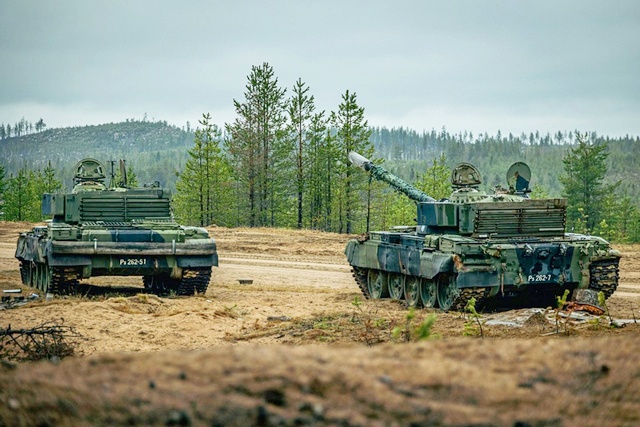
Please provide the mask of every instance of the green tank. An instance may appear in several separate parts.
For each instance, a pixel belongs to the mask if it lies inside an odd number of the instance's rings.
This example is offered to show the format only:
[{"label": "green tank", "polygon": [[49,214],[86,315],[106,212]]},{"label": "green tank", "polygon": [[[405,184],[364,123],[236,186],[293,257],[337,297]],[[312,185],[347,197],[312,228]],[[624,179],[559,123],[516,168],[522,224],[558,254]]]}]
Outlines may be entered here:
[{"label": "green tank", "polygon": [[[218,257],[215,242],[204,228],[181,226],[174,221],[170,205],[171,194],[169,190],[161,188],[157,182],[141,188],[128,188],[124,163],[120,161],[120,183],[105,186],[106,170],[101,162],[90,158],[81,160],[75,167],[74,188],[70,194],[43,194],[42,214],[54,217],[47,223],[19,236],[15,256],[19,260],[22,282],[46,293],[62,293],[73,292],[80,280],[95,276],[141,276],[146,291],[160,295],[172,293],[179,295],[205,294],[209,284],[212,266],[218,266]],[[115,176],[112,163],[112,184]]]},{"label": "green tank", "polygon": [[388,298],[405,301],[408,306],[438,307],[443,310],[463,310],[472,297],[481,305],[490,303],[507,306],[523,303],[528,306],[548,306],[567,290],[586,289],[603,293],[607,299],[617,288],[619,275],[618,270],[620,255],[603,238],[566,232],[566,199],[532,199],[528,197],[531,174],[529,167],[523,162],[514,163],[507,172],[508,189],[497,188],[494,194],[488,194],[478,189],[482,179],[477,169],[469,163],[458,164],[452,171],[452,193],[447,199],[437,201],[354,151],[348,156],[351,162],[367,171],[373,178],[384,182],[417,203],[417,226],[395,227],[389,231],[373,231],[348,242],[345,252],[357,283],[366,298],[375,299]]}]

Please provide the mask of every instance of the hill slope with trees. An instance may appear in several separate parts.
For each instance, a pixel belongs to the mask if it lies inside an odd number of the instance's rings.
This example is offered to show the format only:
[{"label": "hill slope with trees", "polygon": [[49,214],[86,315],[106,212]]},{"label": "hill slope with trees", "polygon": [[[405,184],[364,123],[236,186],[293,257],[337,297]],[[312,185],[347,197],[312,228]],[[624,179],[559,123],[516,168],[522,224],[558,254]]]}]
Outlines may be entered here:
[{"label": "hill slope with trees", "polygon": [[89,126],[47,129],[43,131],[0,140],[0,156],[7,175],[17,175],[18,171],[26,167],[33,170],[44,169],[49,161],[56,170],[56,176],[65,183],[66,187],[71,186],[72,169],[79,160],[86,157],[96,158],[108,166],[110,160],[126,159],[142,183],[157,181],[170,188],[175,187],[176,177],[175,172],[179,171],[187,157],[187,150],[193,145],[194,135],[192,129],[182,129],[160,121],[156,122],[129,120],[123,122]]}]

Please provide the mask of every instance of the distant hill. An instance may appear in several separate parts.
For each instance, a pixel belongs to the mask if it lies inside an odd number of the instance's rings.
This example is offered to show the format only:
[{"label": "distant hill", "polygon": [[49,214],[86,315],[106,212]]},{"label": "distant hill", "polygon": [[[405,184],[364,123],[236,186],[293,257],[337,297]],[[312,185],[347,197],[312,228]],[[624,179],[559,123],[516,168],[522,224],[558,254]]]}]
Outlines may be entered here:
[{"label": "distant hill", "polygon": [[16,172],[25,165],[31,169],[44,169],[49,160],[59,174],[59,178],[70,186],[73,166],[83,157],[93,157],[103,162],[109,169],[109,161],[124,158],[134,170],[140,183],[159,181],[165,186],[173,188],[177,178],[175,172],[180,170],[187,156],[187,150],[194,145],[194,133],[163,122],[135,121],[78,127],[56,128],[17,137],[12,137],[0,141],[0,157],[8,175]]},{"label": "distant hill", "polygon": [[[7,177],[25,165],[31,169],[43,169],[49,160],[58,172],[58,176],[70,189],[73,166],[83,157],[94,157],[109,166],[109,161],[124,158],[133,169],[140,183],[158,181],[164,186],[174,190],[178,172],[182,170],[194,141],[194,132],[160,122],[128,120],[124,122],[80,127],[56,128],[36,133],[0,140],[0,162],[5,168]],[[464,160],[477,166],[483,177],[485,191],[499,184],[505,185],[506,171],[514,161],[526,161],[533,171],[532,185],[541,187],[551,197],[561,197],[562,187],[558,178],[564,171],[562,159],[576,138],[572,132],[542,135],[537,132],[527,135],[491,135],[450,134],[444,131],[419,132],[403,128],[374,128],[371,136],[376,158],[385,160],[385,168],[413,183],[442,153],[446,156],[448,167]],[[640,138],[636,136],[613,138],[592,135],[596,141],[609,143],[608,173],[606,178],[608,182],[621,181],[620,190],[636,201],[640,198]]]}]

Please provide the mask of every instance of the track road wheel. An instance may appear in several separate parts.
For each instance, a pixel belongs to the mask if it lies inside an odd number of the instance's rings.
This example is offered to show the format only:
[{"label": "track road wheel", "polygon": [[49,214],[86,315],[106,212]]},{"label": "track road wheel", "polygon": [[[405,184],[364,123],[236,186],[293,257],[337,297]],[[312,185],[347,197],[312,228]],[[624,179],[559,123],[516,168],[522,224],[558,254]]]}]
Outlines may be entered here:
[{"label": "track road wheel", "polygon": [[447,312],[454,304],[459,295],[459,292],[456,285],[456,276],[452,274],[443,274],[438,276],[437,281],[437,301],[440,309]]},{"label": "track road wheel", "polygon": [[386,274],[377,270],[372,269],[368,271],[367,282],[368,289],[370,298],[375,299],[388,298],[389,294]]},{"label": "track road wheel", "polygon": [[432,308],[436,306],[437,300],[437,284],[432,280],[422,278],[421,282],[420,289],[421,300],[424,308]]},{"label": "track road wheel", "polygon": [[396,300],[400,300],[403,298],[404,284],[404,275],[396,273],[389,273],[388,278],[388,284],[389,292],[391,299]]},{"label": "track road wheel", "polygon": [[422,278],[415,276],[406,276],[404,280],[404,294],[406,302],[409,307],[422,307],[421,294],[421,286]]}]

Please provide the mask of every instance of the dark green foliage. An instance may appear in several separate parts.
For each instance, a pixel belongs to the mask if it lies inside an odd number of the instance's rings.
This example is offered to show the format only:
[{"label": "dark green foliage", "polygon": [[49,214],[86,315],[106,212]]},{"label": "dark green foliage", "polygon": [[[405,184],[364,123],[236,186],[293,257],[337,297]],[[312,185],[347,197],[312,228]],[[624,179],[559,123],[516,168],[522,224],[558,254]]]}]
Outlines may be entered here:
[{"label": "dark green foliage", "polygon": [[189,157],[176,185],[177,191],[174,200],[174,206],[176,217],[180,222],[190,225],[208,226],[212,224],[225,225],[233,225],[231,197],[233,185],[231,177],[231,168],[221,150],[222,139],[220,129],[211,122],[211,116],[203,113],[203,117],[199,122],[202,127],[195,130],[195,138],[194,147],[189,150]]},{"label": "dark green foliage", "polygon": [[311,128],[313,115],[315,110],[314,97],[308,94],[309,88],[299,78],[293,88],[293,94],[288,105],[289,129],[289,133],[294,145],[295,165],[295,183],[297,203],[297,228],[302,229],[304,222],[304,210],[306,197],[304,197],[308,186],[308,174],[306,169],[313,161],[309,156],[309,151],[312,133]]},{"label": "dark green foliage", "polygon": [[4,219],[10,221],[39,221],[41,218],[40,212],[39,197],[36,192],[38,186],[37,183],[36,173],[23,166],[15,176],[11,175],[7,184],[7,190],[5,194],[4,215]]},{"label": "dark green foliage", "polygon": [[563,196],[568,199],[567,220],[569,227],[574,228],[579,232],[591,233],[603,218],[603,209],[607,194],[612,194],[615,189],[615,185],[605,185],[603,181],[607,173],[606,160],[608,156],[607,143],[592,143],[587,136],[578,136],[578,144],[570,149],[563,159],[565,173],[558,178],[564,187]]},{"label": "dark green foliage", "polygon": [[56,178],[56,173],[55,169],[51,166],[51,161],[48,161],[46,166],[41,176],[41,189],[37,189],[43,193],[55,193],[61,190],[63,185],[61,181]]},{"label": "dark green foliage", "polygon": [[370,158],[374,152],[370,141],[371,131],[364,117],[364,108],[358,105],[356,94],[347,90],[342,96],[342,102],[339,106],[337,112],[333,112],[331,116],[331,122],[335,129],[336,133],[335,137],[337,152],[341,156],[338,161],[337,166],[339,185],[337,196],[338,203],[339,221],[338,232],[352,233],[356,231],[356,223],[363,215],[363,198],[366,204],[366,224],[369,224],[370,202],[370,187],[368,183],[368,176],[360,171],[347,160],[348,152],[356,151]]},{"label": "dark green foliage", "polygon": [[441,154],[440,158],[434,158],[432,165],[420,177],[416,185],[416,187],[435,199],[439,200],[448,196],[451,192],[451,183],[450,185],[451,169],[446,164],[446,158],[444,154]]},{"label": "dark green foliage", "polygon": [[285,126],[286,122],[285,111],[286,104],[285,97],[286,89],[280,88],[272,67],[266,62],[261,66],[253,66],[247,82],[244,102],[233,100],[237,116],[233,123],[225,125],[229,135],[226,146],[237,182],[236,193],[237,212],[241,215],[238,219],[239,223],[251,226],[288,226],[286,216],[290,209],[290,199],[281,196],[287,191],[290,182],[292,141],[286,137]]},{"label": "dark green foliage", "polygon": [[0,164],[0,220],[5,218],[4,217],[4,200],[6,187],[7,183],[5,177],[5,170],[4,166]]},{"label": "dark green foliage", "polygon": [[41,213],[41,206],[42,194],[47,193],[54,193],[62,189],[62,182],[56,178],[55,171],[49,162],[44,171],[36,170],[30,170],[26,166],[20,169],[14,177],[13,173],[6,182],[6,190],[4,194],[2,207],[4,212],[3,219],[10,221],[25,221],[38,222],[45,219]]}]

